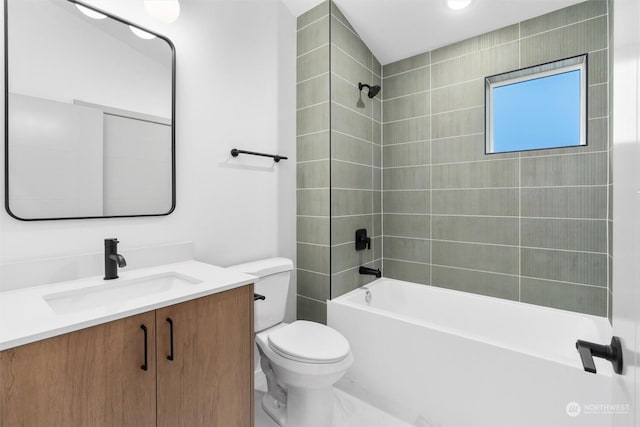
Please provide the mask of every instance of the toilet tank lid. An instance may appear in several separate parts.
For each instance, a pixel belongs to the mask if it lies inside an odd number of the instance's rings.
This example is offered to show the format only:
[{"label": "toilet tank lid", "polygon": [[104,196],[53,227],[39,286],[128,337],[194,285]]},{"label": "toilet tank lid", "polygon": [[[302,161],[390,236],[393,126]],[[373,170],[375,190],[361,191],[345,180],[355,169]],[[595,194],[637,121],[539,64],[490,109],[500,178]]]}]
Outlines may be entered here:
[{"label": "toilet tank lid", "polygon": [[294,266],[292,261],[286,258],[278,257],[271,258],[230,266],[228,268],[236,271],[260,277],[265,277],[270,275],[293,270]]}]

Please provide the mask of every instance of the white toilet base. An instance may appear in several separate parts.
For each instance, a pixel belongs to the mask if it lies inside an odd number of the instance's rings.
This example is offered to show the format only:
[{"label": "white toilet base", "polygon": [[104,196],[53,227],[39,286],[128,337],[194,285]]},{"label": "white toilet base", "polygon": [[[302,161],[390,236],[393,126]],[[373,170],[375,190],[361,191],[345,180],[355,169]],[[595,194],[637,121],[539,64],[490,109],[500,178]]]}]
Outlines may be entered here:
[{"label": "white toilet base", "polygon": [[333,387],[331,386],[326,388],[312,389],[289,388],[287,391],[287,398],[286,421],[283,427],[325,427],[333,425],[334,403],[334,395]]},{"label": "white toilet base", "polygon": [[332,386],[327,388],[313,389],[290,388],[287,393],[287,405],[282,405],[275,399],[266,392],[262,398],[262,408],[280,427],[325,427],[333,425],[334,401],[334,391]]},{"label": "white toilet base", "polygon": [[285,426],[286,418],[286,406],[280,404],[277,399],[275,399],[267,393],[265,393],[262,398],[262,407],[266,414],[276,422],[280,426]]}]

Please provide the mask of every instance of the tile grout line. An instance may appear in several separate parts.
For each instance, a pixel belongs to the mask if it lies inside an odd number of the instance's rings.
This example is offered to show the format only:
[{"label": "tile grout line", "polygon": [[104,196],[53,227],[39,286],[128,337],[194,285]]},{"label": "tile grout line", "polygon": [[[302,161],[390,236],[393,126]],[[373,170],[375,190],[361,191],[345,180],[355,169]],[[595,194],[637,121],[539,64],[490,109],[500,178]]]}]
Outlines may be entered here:
[{"label": "tile grout line", "polygon": [[[517,274],[483,270],[449,265],[437,264],[432,264],[423,262],[391,258],[387,258],[391,261],[422,265],[430,265],[436,267],[460,270],[505,276],[517,278]],[[602,290],[606,292],[607,291],[606,287],[597,285],[559,280],[539,277],[526,276],[522,276],[524,279],[537,280],[558,283],[575,286],[579,286],[593,288]]]},{"label": "tile grout line", "polygon": [[589,21],[596,20],[603,17],[607,17],[607,13],[595,16],[578,21],[563,25],[546,30],[537,33],[533,33],[529,35],[522,37],[522,39],[526,39],[534,37],[555,31],[584,23]]},{"label": "tile grout line", "polygon": [[308,136],[316,135],[321,134],[326,132],[330,132],[330,129],[325,129],[323,130],[311,132],[304,134],[296,135],[296,138],[302,138]]},{"label": "tile grout line", "polygon": [[[389,79],[416,71],[431,67],[431,63],[424,65],[414,68],[413,68],[393,74],[392,74],[388,76],[383,76],[384,79]],[[383,75],[384,73],[384,68],[385,66],[393,64],[397,62],[401,62],[405,59],[403,59],[390,64],[386,64],[383,68]],[[425,52],[421,54],[415,55],[413,56],[425,55],[423,54],[430,53],[430,50],[429,52]],[[409,58],[404,58],[407,59]]]},{"label": "tile grout line", "polygon": [[[429,213],[430,215],[428,219],[429,221],[429,261],[431,265],[429,268],[429,285],[433,285],[433,269],[432,265],[433,261],[433,219],[431,214],[433,210],[433,167],[430,166],[429,170]],[[433,125],[432,92],[431,93],[432,85],[432,69],[430,69],[429,76],[429,113],[430,111],[429,120],[429,161],[430,165],[433,163],[432,153],[433,144],[432,140],[433,136]],[[432,64],[432,52],[429,50],[429,63]]]},{"label": "tile grout line", "polygon": [[[607,111],[609,114],[609,118],[611,117],[610,92],[612,90],[609,84],[611,80],[609,63],[610,65],[610,53],[609,49],[611,45],[609,24],[610,20],[609,15],[611,11],[609,9],[609,1],[607,1],[607,25],[606,27],[607,39]],[[610,160],[611,152],[610,148],[612,143],[610,139],[611,132],[608,132],[607,137],[607,204],[607,221],[611,219],[611,196],[610,191],[611,179]],[[611,263],[609,259],[607,259],[607,293],[606,310],[607,318],[613,317],[611,312],[610,314],[610,291],[612,287],[611,280],[612,275],[610,270],[611,268]],[[607,251],[607,255],[610,256],[611,249],[609,243],[612,237],[610,235],[609,224],[607,222],[606,231]],[[608,128],[611,126],[610,119],[608,123]]]},{"label": "tile grout line", "polygon": [[304,26],[297,29],[296,32],[297,33],[301,31],[302,30],[306,29],[306,28],[319,22],[326,18],[326,17],[330,15],[328,12],[326,15],[324,15],[317,19],[309,23],[304,25]]},{"label": "tile grout line", "polygon": [[298,270],[310,273],[326,276],[329,276],[329,274],[325,273],[323,273],[311,270],[305,269],[298,267],[297,266],[297,270]]},{"label": "tile grout line", "polygon": [[[376,188],[375,183],[374,154],[373,156],[373,152],[374,148],[372,144],[370,153],[370,157],[372,169],[371,178],[371,186],[374,190]],[[375,236],[375,200],[374,202],[375,197],[371,197],[371,213],[372,227],[371,234]],[[374,104],[375,100],[371,99],[372,104],[371,105],[372,108],[371,113],[372,117],[371,124],[371,129],[372,141],[374,138],[374,128],[376,123],[373,119],[374,113]],[[375,83],[374,82],[374,74],[372,70],[370,72],[371,80],[371,84]],[[369,51],[371,58],[371,68],[373,68],[373,53]],[[380,182],[380,189],[382,189],[382,185]],[[376,250],[374,242],[374,252]],[[382,114],[381,117],[382,120]]]},{"label": "tile grout line", "polygon": [[[386,120],[382,116],[382,124],[390,124],[415,119],[448,114],[477,109],[484,109],[485,105],[483,104],[479,104],[471,106],[465,107],[450,110],[434,112],[430,110],[429,114],[425,114],[391,120]],[[428,94],[430,98],[432,90],[427,90],[425,91],[417,92],[389,99],[384,101],[385,102],[396,100],[422,94]],[[331,101],[359,114],[365,115],[348,107],[335,101]],[[590,117],[586,120],[594,120],[607,118],[609,116],[602,116],[598,117]],[[606,82],[604,83],[600,83],[588,85],[589,88],[607,84]]]},{"label": "tile grout line", "polygon": [[306,296],[301,294],[297,294],[298,297],[301,298],[309,300],[326,305],[326,301],[319,300],[311,297]]},{"label": "tile grout line", "polygon": [[386,102],[393,101],[399,99],[405,98],[421,94],[425,94],[431,91],[431,89],[423,89],[425,90],[416,91],[405,94],[387,98],[383,101]]},{"label": "tile grout line", "polygon": [[369,141],[365,139],[361,138],[357,136],[351,135],[334,129],[330,131],[333,133],[334,132],[341,135],[351,138],[367,143],[375,145],[379,145],[381,144],[377,144],[373,141]]},{"label": "tile grout line", "polygon": [[[474,51],[435,62],[431,62],[430,65],[435,65],[458,59],[471,55],[493,49],[515,43],[521,43],[521,40],[525,40],[534,37],[538,36],[565,28],[580,24],[606,16],[607,15],[599,15],[593,17],[556,27],[547,30],[532,34],[522,37],[519,30],[518,40],[512,40],[501,43],[496,44],[492,46],[480,49]],[[594,52],[603,49],[598,49],[592,52]],[[520,23],[525,21],[518,22],[520,28]]]},{"label": "tile grout line", "polygon": [[[348,272],[357,268],[359,268],[359,265],[357,265],[348,268],[344,270],[339,271],[334,273],[331,274],[333,275],[337,275],[342,274]],[[365,263],[363,264],[371,264],[376,262],[382,260],[382,258],[376,258],[372,260]]]},{"label": "tile grout line", "polygon": [[[604,150],[600,151],[590,151],[571,153],[545,154],[533,155],[529,155],[526,157],[522,157],[523,160],[534,159],[539,159],[547,157],[585,156],[596,154],[607,154],[608,150]],[[483,160],[471,160],[455,162],[447,162],[431,163],[430,166],[462,165],[460,164],[480,163],[498,161],[518,160],[519,157],[513,156],[512,157],[494,158]],[[393,144],[387,145],[383,147],[391,147],[403,145],[414,144],[429,142],[429,140],[421,140],[415,141]],[[388,169],[416,166],[426,166],[430,164],[421,164],[419,165],[383,166],[383,168]],[[516,152],[511,152],[510,155],[512,155]],[[442,142],[438,141],[436,142],[440,143]]]},{"label": "tile grout line", "polygon": [[[329,87],[329,142],[329,182],[329,227],[329,244],[330,246],[328,250],[329,260],[329,300],[333,300],[332,273],[332,252],[331,248],[333,232],[332,228],[333,216],[333,206],[332,201],[333,193],[332,158],[333,160],[332,139],[333,118],[332,116],[333,112],[332,101],[333,95],[332,91],[333,87],[333,57],[332,53],[333,39],[332,34],[333,30],[332,25],[332,0],[329,0],[329,14],[328,33],[329,45],[328,53]],[[325,310],[325,317],[326,315],[326,308]]]},{"label": "tile grout line", "polygon": [[[528,190],[545,189],[582,188],[580,189],[591,188],[604,188],[609,186],[606,184],[582,184],[580,185],[568,185],[546,186],[518,186],[520,185],[497,187],[460,187],[418,188],[401,188],[395,189],[393,188],[385,189],[385,191],[395,191],[399,192],[406,191],[420,191],[424,190],[441,191],[455,191],[488,190],[511,190],[524,189]],[[428,165],[419,165],[417,166],[396,167],[390,168],[382,168],[385,169],[390,169],[419,168],[431,167]]]},{"label": "tile grout line", "polygon": [[296,244],[309,245],[309,246],[322,247],[331,247],[331,245],[321,244],[314,243],[301,241],[296,241]]},{"label": "tile grout line", "polygon": [[[385,207],[384,209],[385,192],[383,187],[384,179],[384,168],[383,170],[384,162],[384,124],[380,123],[380,139],[379,156],[380,160],[379,164],[380,168],[380,189],[382,190],[380,194],[380,203],[379,224],[381,237],[380,242],[380,267],[384,278],[386,271],[384,245],[385,226],[384,228],[385,220]],[[382,123],[384,120],[384,90],[381,94],[380,105],[380,117]],[[385,86],[384,79],[384,66],[381,65],[380,73],[381,72],[380,80],[381,85]]]},{"label": "tile grout line", "polygon": [[309,50],[301,54],[296,56],[296,60],[304,56],[314,52],[330,45],[329,43],[326,43],[322,45]]},{"label": "tile grout line", "polygon": [[[422,241],[430,241],[448,243],[469,245],[490,246],[507,248],[520,249],[537,250],[541,251],[560,252],[595,255],[603,256],[607,256],[607,252],[598,252],[582,250],[577,250],[545,247],[523,246],[520,243],[516,244],[505,244],[490,242],[479,242],[458,240],[442,239],[435,239],[432,237],[416,237],[392,235],[385,235],[384,237],[388,238],[409,240]],[[298,242],[302,244],[306,242]]]},{"label": "tile grout line", "polygon": [[296,109],[296,112],[298,112],[309,109],[315,107],[323,105],[329,103],[328,99],[327,101],[324,101],[313,104],[307,106],[301,107]]},{"label": "tile grout line", "polygon": [[[522,302],[522,152],[518,152],[518,157],[518,233],[518,247],[519,245],[518,254],[518,301]],[[520,70],[522,67],[522,45],[521,22],[518,22],[518,63]]]},{"label": "tile grout line", "polygon": [[[400,75],[405,74],[435,65],[441,64],[445,62],[450,61],[454,59],[459,59],[471,55],[475,53],[492,49],[514,43],[519,40],[515,39],[510,41],[494,45],[483,49],[457,56],[433,63],[431,63],[419,67],[413,68],[384,77],[385,78],[393,78]],[[482,80],[485,78],[483,77],[476,78],[447,85],[439,86],[432,89],[439,89],[459,84],[466,83],[476,80]],[[606,48],[600,48],[586,52],[590,54],[597,53],[608,49]],[[403,61],[404,59],[390,64],[386,64],[386,66],[399,62]]]},{"label": "tile grout line", "polygon": [[[429,215],[439,217],[453,217],[474,218],[513,219],[517,219],[518,215],[498,215],[466,214],[457,214],[442,212],[429,214],[401,212],[388,212],[387,215],[421,216],[425,216]],[[585,218],[573,217],[575,218],[567,217],[546,217],[522,216],[522,219],[543,220],[551,221],[555,220],[570,221],[596,221],[607,222],[608,220],[604,218]],[[419,190],[422,191],[430,191],[428,190]]]},{"label": "tile grout line", "polygon": [[518,68],[521,69],[522,67],[522,45],[521,26],[521,22],[518,22]]},{"label": "tile grout line", "polygon": [[329,74],[331,74],[327,71],[302,80],[296,82],[296,86],[324,76]]},{"label": "tile grout line", "polygon": [[518,193],[518,244],[519,248],[518,253],[518,301],[522,302],[522,234],[522,165],[522,157],[519,153],[518,164],[518,188],[519,186]]},{"label": "tile grout line", "polygon": [[373,70],[368,66],[364,64],[354,57],[349,53],[336,44],[332,44],[331,46],[334,47],[352,60],[358,64],[366,69],[366,70],[371,72],[378,77],[381,77],[376,74],[374,70]]},{"label": "tile grout line", "polygon": [[331,104],[335,104],[335,105],[345,109],[362,117],[368,120],[377,121],[370,117],[356,110],[354,110],[350,107],[333,100],[331,100]]},{"label": "tile grout line", "polygon": [[360,36],[354,31],[345,24],[342,20],[332,13],[331,15],[348,31],[349,31],[359,39],[365,46],[371,55],[372,58],[370,66],[366,66],[355,58],[349,53],[336,44],[335,47],[341,50],[344,54],[348,56],[359,64],[363,66],[375,76],[380,77],[373,68],[373,53],[369,49]]}]

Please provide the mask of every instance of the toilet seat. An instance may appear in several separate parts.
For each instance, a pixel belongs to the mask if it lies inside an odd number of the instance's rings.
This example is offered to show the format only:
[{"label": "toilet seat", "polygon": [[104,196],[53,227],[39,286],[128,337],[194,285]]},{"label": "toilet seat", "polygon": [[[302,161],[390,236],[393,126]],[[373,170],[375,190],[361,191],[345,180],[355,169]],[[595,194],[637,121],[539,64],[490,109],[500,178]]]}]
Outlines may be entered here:
[{"label": "toilet seat", "polygon": [[336,363],[345,359],[350,353],[349,343],[341,334],[333,329],[318,323],[306,321],[296,321],[288,325],[278,329],[268,335],[268,342],[269,348],[279,355],[287,359],[303,363],[322,364]]}]

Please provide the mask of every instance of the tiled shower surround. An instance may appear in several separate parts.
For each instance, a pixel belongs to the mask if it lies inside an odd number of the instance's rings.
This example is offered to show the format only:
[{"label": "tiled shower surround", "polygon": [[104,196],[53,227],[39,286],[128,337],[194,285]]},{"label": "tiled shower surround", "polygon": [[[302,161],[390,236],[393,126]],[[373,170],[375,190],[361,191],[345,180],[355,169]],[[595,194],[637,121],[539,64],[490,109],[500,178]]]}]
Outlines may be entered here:
[{"label": "tiled shower surround", "polygon": [[[586,2],[384,66],[382,72],[382,118],[378,102],[362,97],[366,108],[357,109],[357,82],[377,79],[380,73],[376,61],[335,7],[330,41],[327,2],[299,17],[298,25],[298,117],[298,310],[300,318],[325,321],[324,301],[363,284],[354,267],[372,261],[378,266],[382,246],[383,274],[388,277],[591,314],[607,316],[610,298],[611,185],[609,155],[609,36],[608,1]],[[577,55],[588,52],[588,146],[486,156],[484,149],[484,77]],[[373,250],[361,255],[353,250],[353,231],[362,226],[374,232]],[[379,222],[379,199],[382,203],[382,227]],[[382,138],[377,134],[382,120]]]},{"label": "tiled shower surround", "polygon": [[[371,281],[374,277],[358,275],[358,268],[362,265],[377,268],[382,267],[381,234],[381,100],[368,98],[366,89],[360,95],[358,82],[374,85],[381,84],[381,65],[362,41],[343,15],[333,3],[325,2],[298,18],[297,99],[297,187],[298,207],[297,211],[298,285],[297,305],[299,318],[326,322],[326,301]],[[355,229],[366,228],[371,239],[371,250],[355,251],[354,244]]]}]

